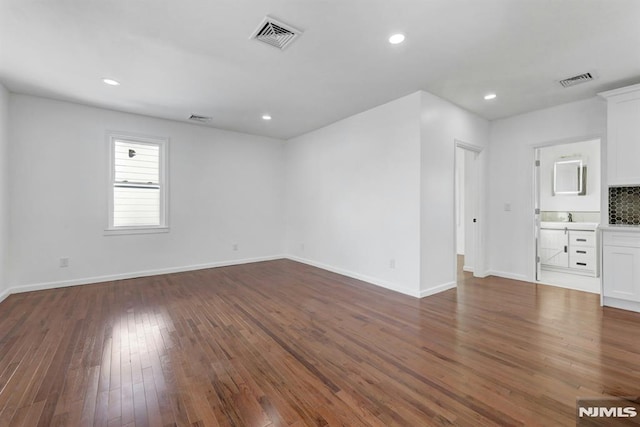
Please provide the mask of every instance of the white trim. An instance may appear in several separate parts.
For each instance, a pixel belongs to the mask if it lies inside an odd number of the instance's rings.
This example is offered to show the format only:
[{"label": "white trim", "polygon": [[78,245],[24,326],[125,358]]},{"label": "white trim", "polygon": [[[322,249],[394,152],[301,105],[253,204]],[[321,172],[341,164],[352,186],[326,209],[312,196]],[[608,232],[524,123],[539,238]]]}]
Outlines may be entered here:
[{"label": "white trim", "polygon": [[561,289],[566,289],[585,292],[595,294],[601,294],[597,291],[595,291],[590,289],[582,288],[578,286],[570,285],[566,285],[564,284],[560,285],[557,283],[553,283],[540,280],[537,281],[533,283],[538,284],[540,284],[545,286],[549,286]]},{"label": "white trim", "polygon": [[[287,258],[283,255],[275,255],[270,256],[223,261],[185,266],[140,271],[110,275],[88,277],[62,281],[38,283],[34,284],[13,287],[5,291],[6,297],[11,294],[43,290],[104,282],[150,276],[191,271],[244,264]],[[5,295],[1,293],[0,298]]]},{"label": "white trim", "polygon": [[[454,149],[459,148],[475,153],[474,167],[475,169],[475,177],[477,181],[477,187],[475,205],[475,211],[476,225],[473,229],[474,233],[473,262],[474,266],[466,266],[467,271],[472,272],[475,277],[487,277],[478,273],[481,267],[485,264],[484,253],[484,243],[485,237],[484,228],[484,210],[485,210],[483,194],[486,194],[483,162],[485,161],[483,153],[484,147],[473,144],[454,138]],[[453,181],[453,192],[454,196],[453,211],[453,217],[456,218],[457,173],[456,175],[457,161],[457,154],[454,150]],[[457,248],[455,242],[457,242],[457,227],[453,227],[454,251],[453,276],[457,281]],[[465,168],[469,167],[465,162]],[[465,206],[465,216],[467,215]]]},{"label": "white trim", "polygon": [[292,255],[284,256],[288,259],[339,274],[359,280],[397,292],[420,299],[420,292],[413,290],[401,287],[394,283],[379,279],[364,275],[340,268]]},{"label": "white trim", "polygon": [[529,282],[534,283],[527,276],[520,274],[513,273],[495,270],[489,270],[484,277],[489,276],[495,276],[514,280],[521,281]]},{"label": "white trim", "polygon": [[464,272],[468,272],[472,273],[474,272],[474,268],[471,266],[463,266],[463,270]]},{"label": "white trim", "polygon": [[539,142],[535,142],[528,145],[532,149],[539,149],[543,148],[576,143],[584,142],[588,142],[596,140],[600,140],[601,143],[603,138],[603,134],[588,134],[588,135],[576,137],[571,137],[554,140],[545,141]]},{"label": "white trim", "polygon": [[600,272],[600,289],[599,287],[600,295],[600,307],[604,306],[604,278],[605,274],[604,269],[604,254],[603,256],[604,250],[604,233],[602,230],[600,233],[601,237],[598,249],[599,255],[598,253]]},{"label": "white trim", "polygon": [[60,281],[38,283],[12,287],[0,294],[0,303],[12,294],[91,284],[143,277],[191,271],[244,264],[282,259],[288,259],[359,280],[416,298],[421,298],[433,295],[457,287],[457,282],[450,282],[428,289],[416,291],[400,287],[393,283],[328,265],[292,255],[275,255],[271,256],[232,260],[193,265],[141,271],[109,275],[89,277]]},{"label": "white trim", "polygon": [[457,282],[453,281],[455,282],[451,282],[440,285],[437,286],[432,288],[421,290],[419,293],[419,298],[423,298],[426,297],[458,287],[457,286]]},{"label": "white trim", "polygon": [[103,234],[106,236],[117,235],[147,234],[162,233],[169,233],[169,227],[118,227],[116,228],[105,229]]},{"label": "white trim", "polygon": [[457,147],[458,147],[478,153],[482,152],[484,148],[484,147],[465,142],[461,140],[457,139],[454,139],[455,145]]},{"label": "white trim", "polygon": [[616,298],[608,297],[604,296],[603,299],[603,305],[607,307],[611,307],[621,309],[637,312],[640,312],[640,302],[620,299]]},{"label": "white trim", "polygon": [[[604,209],[607,202],[608,191],[604,178],[606,175],[606,140],[604,135],[600,134],[590,134],[585,136],[571,137],[543,142],[536,142],[529,144],[530,160],[530,164],[533,165],[533,193],[531,196],[532,208],[528,217],[533,219],[531,226],[533,251],[532,264],[532,281],[536,284],[538,263],[536,259],[537,253],[536,228],[539,228],[534,211],[536,206],[536,196],[540,189],[536,187],[535,177],[536,171],[535,163],[537,150],[550,147],[576,143],[593,141],[598,140],[600,144],[600,152],[601,156],[600,160],[601,196],[601,207],[600,214],[602,219],[603,212],[608,212],[608,206]],[[600,275],[600,280],[602,284],[602,275]],[[528,279],[514,279],[517,280],[530,280]]]},{"label": "white trim", "polygon": [[601,97],[606,99],[610,97],[621,95],[631,92],[637,91],[640,90],[640,84],[636,84],[634,85],[628,86],[615,89],[607,91],[605,91],[597,93],[597,95]]},{"label": "white trim", "polygon": [[[104,235],[119,235],[161,233],[168,232],[169,224],[169,176],[168,172],[169,164],[169,138],[156,136],[142,135],[128,132],[114,131],[107,131],[106,136],[107,141],[108,159],[109,164],[107,182],[107,204],[108,208],[107,217],[107,224],[104,231]],[[140,144],[157,145],[159,148],[159,161],[160,209],[160,225],[156,227],[141,226],[139,227],[113,227],[113,218],[113,187],[115,171],[114,152],[116,140],[125,140]]]},{"label": "white trim", "polygon": [[7,297],[11,295],[10,289],[8,289],[1,293],[0,294],[0,303],[6,299]]},{"label": "white trim", "polygon": [[474,274],[473,277],[478,278],[485,278],[489,276],[490,275],[488,271],[479,272],[475,272],[474,270]]}]

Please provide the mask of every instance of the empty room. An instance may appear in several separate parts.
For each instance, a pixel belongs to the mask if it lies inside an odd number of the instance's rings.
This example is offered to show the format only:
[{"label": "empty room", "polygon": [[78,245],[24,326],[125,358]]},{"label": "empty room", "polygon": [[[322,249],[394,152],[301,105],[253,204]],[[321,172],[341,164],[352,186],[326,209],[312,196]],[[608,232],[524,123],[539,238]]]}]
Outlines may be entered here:
[{"label": "empty room", "polygon": [[637,0],[326,0],[187,0],[0,0],[0,426],[551,426],[640,424],[640,6]]}]

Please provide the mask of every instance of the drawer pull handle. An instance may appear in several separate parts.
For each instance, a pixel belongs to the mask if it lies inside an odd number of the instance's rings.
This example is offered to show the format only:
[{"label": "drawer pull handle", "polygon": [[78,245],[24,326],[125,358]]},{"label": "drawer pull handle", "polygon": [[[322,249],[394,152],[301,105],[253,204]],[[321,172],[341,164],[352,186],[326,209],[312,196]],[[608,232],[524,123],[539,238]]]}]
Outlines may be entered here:
[{"label": "drawer pull handle", "polygon": [[588,265],[585,263],[579,262],[575,263],[578,265],[584,266]]},{"label": "drawer pull handle", "polygon": [[577,238],[576,241],[582,242],[586,242],[588,240],[584,238]]},{"label": "drawer pull handle", "polygon": [[577,250],[576,253],[585,254],[588,252],[581,250]]}]

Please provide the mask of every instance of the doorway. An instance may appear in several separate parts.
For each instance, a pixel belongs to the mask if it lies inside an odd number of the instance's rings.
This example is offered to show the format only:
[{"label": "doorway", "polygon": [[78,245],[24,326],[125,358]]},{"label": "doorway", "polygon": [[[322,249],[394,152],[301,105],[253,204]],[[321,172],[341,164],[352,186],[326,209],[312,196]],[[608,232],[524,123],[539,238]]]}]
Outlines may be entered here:
[{"label": "doorway", "polygon": [[535,282],[545,284],[596,293],[600,292],[600,270],[599,261],[598,226],[601,221],[601,143],[599,137],[571,142],[563,142],[534,147],[534,200]]},{"label": "doorway", "polygon": [[478,148],[456,141],[455,154],[455,220],[456,242],[456,281],[465,280],[478,274],[477,268],[479,240],[478,229],[480,182],[480,171],[478,158],[480,153]]}]

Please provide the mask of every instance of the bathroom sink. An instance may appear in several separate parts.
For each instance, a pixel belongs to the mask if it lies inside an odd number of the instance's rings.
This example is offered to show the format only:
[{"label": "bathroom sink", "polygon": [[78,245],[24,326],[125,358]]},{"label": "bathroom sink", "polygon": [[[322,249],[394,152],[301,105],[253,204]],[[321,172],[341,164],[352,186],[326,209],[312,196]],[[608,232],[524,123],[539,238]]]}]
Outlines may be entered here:
[{"label": "bathroom sink", "polygon": [[596,229],[599,225],[599,223],[589,222],[555,222],[541,221],[541,228],[550,229],[559,229],[580,230],[592,230]]}]

